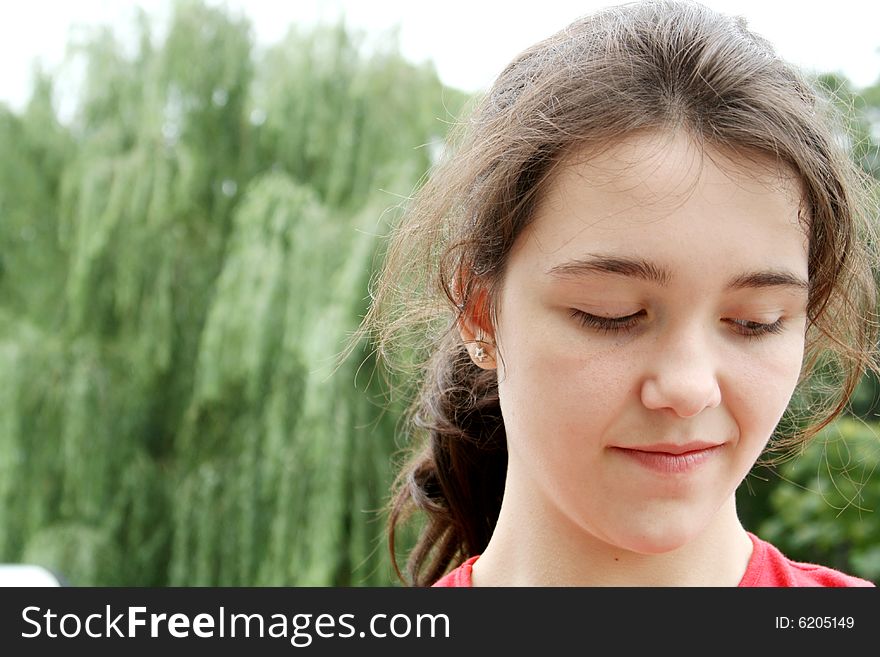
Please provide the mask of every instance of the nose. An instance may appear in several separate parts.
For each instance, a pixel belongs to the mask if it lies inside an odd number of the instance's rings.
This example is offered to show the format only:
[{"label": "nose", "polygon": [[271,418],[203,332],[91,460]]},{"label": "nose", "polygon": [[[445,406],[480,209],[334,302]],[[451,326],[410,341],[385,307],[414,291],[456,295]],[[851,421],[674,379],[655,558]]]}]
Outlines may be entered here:
[{"label": "nose", "polygon": [[647,367],[641,386],[641,399],[644,406],[650,410],[669,409],[682,418],[695,416],[705,409],[717,407],[721,401],[721,391],[717,376],[718,361],[714,356],[707,338],[700,335],[698,330],[674,331],[665,339],[657,341],[651,356],[646,359]]}]

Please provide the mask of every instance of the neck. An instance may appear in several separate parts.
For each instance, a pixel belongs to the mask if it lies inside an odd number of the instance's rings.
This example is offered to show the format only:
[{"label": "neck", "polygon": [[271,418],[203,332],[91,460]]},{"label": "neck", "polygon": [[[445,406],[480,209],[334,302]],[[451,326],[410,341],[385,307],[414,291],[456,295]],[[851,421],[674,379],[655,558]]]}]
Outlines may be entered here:
[{"label": "neck", "polygon": [[508,486],[494,533],[486,549],[473,567],[473,586],[737,586],[745,571],[752,551],[751,541],[738,519],[733,495],[723,504],[706,527],[677,546],[662,552],[647,554],[625,549],[611,540],[575,523],[534,491],[518,497]]}]

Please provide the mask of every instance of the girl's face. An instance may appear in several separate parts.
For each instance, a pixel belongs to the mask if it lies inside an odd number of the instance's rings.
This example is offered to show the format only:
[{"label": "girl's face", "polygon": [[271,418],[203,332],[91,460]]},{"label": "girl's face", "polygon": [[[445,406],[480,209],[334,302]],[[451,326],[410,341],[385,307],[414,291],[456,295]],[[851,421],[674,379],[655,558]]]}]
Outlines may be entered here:
[{"label": "girl's face", "polygon": [[798,219],[799,191],[795,182],[760,159],[732,160],[709,148],[703,151],[685,134],[654,133],[630,138],[595,156],[574,159],[555,176],[529,225],[511,251],[498,301],[495,331],[500,401],[508,440],[509,470],[506,495],[529,502],[530,512],[618,547],[645,554],[660,553],[682,546],[708,527],[721,508],[732,508],[734,492],[759,456],[790,400],[802,366],[807,305],[808,241]]}]

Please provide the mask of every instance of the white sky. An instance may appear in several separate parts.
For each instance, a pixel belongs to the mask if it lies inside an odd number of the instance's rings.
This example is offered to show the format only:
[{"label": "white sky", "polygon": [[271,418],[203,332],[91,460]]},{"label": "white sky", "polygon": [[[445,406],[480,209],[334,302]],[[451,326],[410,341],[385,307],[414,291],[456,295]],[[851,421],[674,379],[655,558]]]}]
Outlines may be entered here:
[{"label": "white sky", "polygon": [[[259,46],[278,42],[291,23],[311,24],[318,20],[333,21],[343,14],[348,25],[379,34],[398,24],[402,54],[415,61],[433,60],[442,80],[469,92],[485,88],[515,54],[536,41],[555,32],[579,16],[614,2],[601,0],[518,2],[514,0],[444,0],[428,2],[409,0],[209,0],[213,4],[244,12],[251,19]],[[840,71],[860,87],[872,84],[880,78],[880,2],[869,0],[837,0],[822,2],[807,0],[704,0],[705,4],[727,13],[744,15],[752,28],[773,42],[784,57],[808,71]],[[29,96],[32,65],[38,59],[52,71],[61,63],[72,28],[109,23],[122,33],[131,26],[135,7],[140,6],[162,21],[168,16],[171,0],[24,0],[0,5],[0,100],[18,110]]]}]

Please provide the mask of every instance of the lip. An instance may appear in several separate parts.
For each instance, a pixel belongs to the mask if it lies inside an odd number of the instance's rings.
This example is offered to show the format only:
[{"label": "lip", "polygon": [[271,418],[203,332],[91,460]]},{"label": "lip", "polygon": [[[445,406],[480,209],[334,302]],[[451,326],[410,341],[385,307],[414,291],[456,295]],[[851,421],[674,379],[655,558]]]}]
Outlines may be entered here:
[{"label": "lip", "polygon": [[679,455],[691,452],[696,452],[719,446],[721,444],[701,441],[694,441],[682,444],[670,443],[658,443],[646,446],[620,446],[619,449],[623,449],[653,453],[664,453],[674,455]]},{"label": "lip", "polygon": [[610,448],[617,453],[645,468],[663,474],[678,474],[692,472],[711,461],[723,448],[723,444],[699,442],[681,444],[657,444],[635,448],[617,447]]}]

